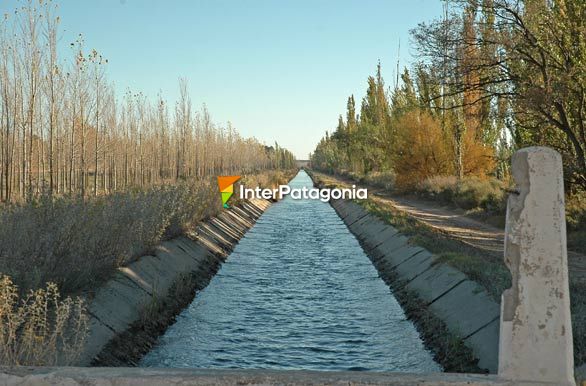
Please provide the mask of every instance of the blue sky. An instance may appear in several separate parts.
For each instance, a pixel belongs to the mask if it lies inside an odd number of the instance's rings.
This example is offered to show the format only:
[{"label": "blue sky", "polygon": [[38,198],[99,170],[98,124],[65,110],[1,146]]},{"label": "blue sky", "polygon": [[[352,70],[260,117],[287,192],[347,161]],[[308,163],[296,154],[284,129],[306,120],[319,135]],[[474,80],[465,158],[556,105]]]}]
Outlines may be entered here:
[{"label": "blue sky", "polygon": [[[441,15],[441,0],[155,0],[56,0],[61,18],[61,43],[64,48],[82,32],[88,49],[95,48],[109,60],[107,72],[110,80],[115,82],[119,97],[128,87],[154,98],[160,90],[168,101],[173,103],[178,95],[178,77],[188,78],[192,102],[197,107],[206,104],[215,122],[223,124],[230,120],[243,136],[253,136],[266,143],[277,142],[293,151],[298,158],[305,158],[325,132],[336,127],[338,114],[344,113],[347,95],[354,94],[358,101],[364,94],[367,77],[375,71],[376,63],[380,59],[387,84],[393,84],[399,39],[401,43],[401,64],[407,66],[413,53],[409,46],[409,30],[422,21],[428,21]],[[19,4],[19,0],[0,0],[0,13],[10,12]]]}]

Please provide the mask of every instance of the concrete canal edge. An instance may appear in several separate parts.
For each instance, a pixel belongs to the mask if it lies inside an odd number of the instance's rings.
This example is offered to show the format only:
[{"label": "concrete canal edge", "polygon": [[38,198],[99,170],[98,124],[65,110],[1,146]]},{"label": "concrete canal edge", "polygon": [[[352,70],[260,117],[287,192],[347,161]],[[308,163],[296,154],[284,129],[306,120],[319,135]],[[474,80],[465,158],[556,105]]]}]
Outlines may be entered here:
[{"label": "concrete canal edge", "polygon": [[153,254],[141,257],[129,265],[121,268],[108,282],[97,290],[88,307],[89,319],[89,333],[84,350],[77,364],[81,366],[95,365],[104,366],[125,366],[134,365],[149,350],[156,340],[174,320],[175,316],[193,300],[195,293],[206,286],[238,242],[262,214],[272,204],[266,200],[248,200],[228,210],[224,210],[216,217],[198,226],[189,236],[185,235],[162,243],[155,249]]},{"label": "concrete canal edge", "polygon": [[[494,373],[498,372],[499,352],[500,305],[478,284],[456,269],[438,261],[437,257],[425,249],[410,243],[408,238],[394,228],[352,201],[331,199],[330,203],[361,245],[384,281],[388,284],[408,315],[413,320],[424,339],[427,346],[435,352],[442,350],[446,352],[446,347],[436,347],[437,342],[433,339],[437,332],[429,330],[430,322],[422,319],[427,318],[426,312],[441,321],[448,331],[465,346],[470,349],[479,369]],[[575,368],[575,377],[579,384],[586,386],[586,362]],[[454,351],[452,360],[465,362],[470,359]],[[447,358],[439,358],[442,365]],[[425,310],[418,309],[412,312],[416,306]]]},{"label": "concrete canal edge", "polygon": [[535,383],[521,383],[499,379],[492,375],[466,374],[411,374],[375,372],[277,370],[185,369],[121,368],[61,368],[39,367],[37,368],[0,368],[0,384],[10,386],[55,386],[59,385],[80,386],[100,385],[117,386],[151,386],[206,385],[346,385],[437,386],[535,386]]},{"label": "concrete canal edge", "polygon": [[[481,286],[470,280],[461,272],[444,264],[438,264],[437,257],[426,250],[410,243],[408,238],[400,234],[395,228],[379,219],[354,202],[345,200],[331,200],[330,204],[355,236],[377,269],[380,275],[391,287],[397,298],[404,308],[406,302],[417,301],[417,308],[424,308],[444,323],[451,334],[459,339],[472,353],[478,361],[476,366],[495,374],[498,367],[498,353],[500,306],[486,292]],[[419,330],[428,328],[413,315],[408,315],[413,319]],[[428,346],[438,353],[433,342],[425,341]],[[434,331],[423,331],[422,336],[432,335]],[[418,299],[406,299],[401,294],[410,296]]]}]

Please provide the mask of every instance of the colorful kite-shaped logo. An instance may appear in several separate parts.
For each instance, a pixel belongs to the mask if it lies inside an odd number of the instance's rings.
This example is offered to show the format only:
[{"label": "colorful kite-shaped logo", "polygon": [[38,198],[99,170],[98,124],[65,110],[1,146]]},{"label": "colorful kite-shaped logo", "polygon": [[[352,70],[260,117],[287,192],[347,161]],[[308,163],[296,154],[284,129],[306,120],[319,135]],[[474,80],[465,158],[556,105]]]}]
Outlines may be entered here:
[{"label": "colorful kite-shaped logo", "polygon": [[240,179],[240,176],[218,176],[218,184],[222,199],[222,203],[224,208],[230,208],[227,204],[229,198],[233,195],[234,189],[233,184]]}]

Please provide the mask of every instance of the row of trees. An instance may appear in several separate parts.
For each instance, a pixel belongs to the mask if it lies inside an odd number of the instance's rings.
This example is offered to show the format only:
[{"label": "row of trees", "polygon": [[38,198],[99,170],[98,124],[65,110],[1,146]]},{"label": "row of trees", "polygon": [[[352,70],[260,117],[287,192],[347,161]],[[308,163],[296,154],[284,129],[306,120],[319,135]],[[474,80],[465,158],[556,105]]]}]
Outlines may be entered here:
[{"label": "row of trees", "polygon": [[475,128],[466,130],[464,120],[466,116],[463,110],[442,110],[429,105],[424,92],[420,91],[429,88],[428,74],[419,66],[414,81],[409,71],[405,70],[401,76],[401,86],[391,91],[386,90],[379,63],[375,76],[368,77],[368,87],[360,108],[360,113],[357,115],[354,96],[348,97],[346,119],[340,116],[336,130],[322,138],[311,157],[312,166],[330,172],[348,172],[360,175],[366,175],[373,172],[393,172],[396,176],[396,181],[401,188],[408,188],[429,177],[437,175],[488,175],[494,170],[495,160],[495,149],[488,143],[482,140],[483,132]]},{"label": "row of trees", "polygon": [[420,25],[412,31],[413,41],[419,60],[410,71],[404,70],[400,82],[391,90],[386,89],[378,68],[376,75],[368,79],[368,88],[358,116],[353,96],[349,98],[346,119],[340,117],[337,129],[321,141],[312,157],[315,166],[328,169],[345,169],[361,173],[393,169],[406,185],[436,174],[453,174],[458,176],[492,174],[502,178],[507,176],[510,153],[516,148],[533,145],[546,145],[562,152],[568,188],[573,191],[586,189],[586,77],[586,4],[581,0],[454,0],[445,3],[445,13],[439,20]]},{"label": "row of trees", "polygon": [[0,22],[0,200],[5,201],[30,198],[40,193],[95,195],[137,186],[141,187],[188,178],[223,174],[246,173],[268,168],[289,168],[294,166],[293,154],[278,146],[266,146],[253,139],[241,138],[232,126],[218,127],[212,121],[205,107],[195,112],[188,93],[187,81],[179,80],[180,98],[172,107],[160,94],[153,102],[140,93],[128,92],[119,100],[106,76],[107,59],[95,50],[86,50],[81,34],[71,45],[72,61],[62,61],[58,54],[58,34],[59,18],[56,14],[57,6],[50,0],[31,0],[11,15],[6,15]]}]

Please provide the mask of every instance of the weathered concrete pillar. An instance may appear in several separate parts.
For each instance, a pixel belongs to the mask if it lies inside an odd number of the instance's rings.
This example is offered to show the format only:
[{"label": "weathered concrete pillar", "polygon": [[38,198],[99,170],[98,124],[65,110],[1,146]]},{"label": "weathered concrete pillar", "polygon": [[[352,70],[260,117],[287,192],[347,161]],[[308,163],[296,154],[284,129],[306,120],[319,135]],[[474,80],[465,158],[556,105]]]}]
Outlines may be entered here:
[{"label": "weathered concrete pillar", "polygon": [[512,162],[512,172],[519,194],[511,194],[508,201],[505,237],[505,262],[512,274],[512,287],[502,294],[499,358],[499,376],[507,379],[544,382],[550,382],[557,385],[575,385],[574,377],[573,350],[567,260],[564,194],[561,155],[554,150],[543,147],[529,147],[521,150],[514,154]]}]

